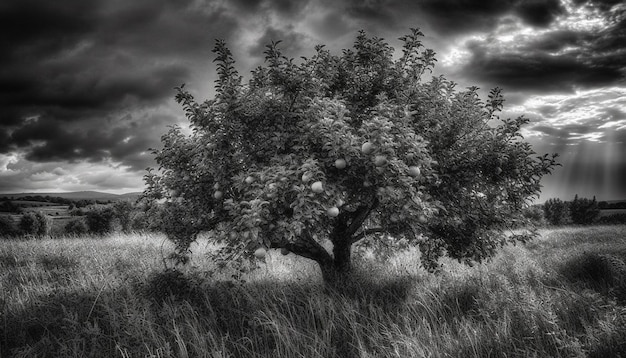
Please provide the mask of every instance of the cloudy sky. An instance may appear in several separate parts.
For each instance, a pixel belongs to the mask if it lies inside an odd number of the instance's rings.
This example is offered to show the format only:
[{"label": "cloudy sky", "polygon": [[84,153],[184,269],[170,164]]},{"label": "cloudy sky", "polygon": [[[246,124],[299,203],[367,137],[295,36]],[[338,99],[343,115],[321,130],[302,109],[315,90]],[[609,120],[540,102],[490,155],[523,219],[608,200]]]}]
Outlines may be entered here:
[{"label": "cloudy sky", "polygon": [[142,190],[145,168],[154,164],[148,148],[159,146],[159,139],[170,124],[181,123],[186,126],[181,108],[173,101],[174,87],[184,83],[199,100],[212,97],[214,70],[211,50],[216,38],[225,39],[235,55],[242,75],[263,61],[263,46],[272,40],[281,40],[285,53],[296,57],[313,53],[313,47],[321,42],[336,53],[351,46],[359,29],[389,41],[395,48],[410,27],[418,27],[425,33],[424,44],[437,52],[437,72],[458,83],[458,87],[479,86],[485,95],[495,85],[504,88],[506,116],[526,115],[532,120],[523,133],[539,153],[559,152],[563,166],[545,179],[541,201],[551,197],[573,198],[574,194],[606,200],[626,198],[626,7],[621,0],[325,0],[294,1],[286,0],[131,0],[3,0],[0,6],[0,193],[94,190],[117,193]]}]

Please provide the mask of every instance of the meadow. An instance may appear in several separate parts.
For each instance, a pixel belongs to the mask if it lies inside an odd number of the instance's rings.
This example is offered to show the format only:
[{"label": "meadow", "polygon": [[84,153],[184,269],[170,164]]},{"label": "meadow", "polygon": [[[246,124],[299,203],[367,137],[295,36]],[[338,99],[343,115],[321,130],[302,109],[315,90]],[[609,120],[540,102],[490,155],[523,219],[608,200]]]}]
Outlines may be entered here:
[{"label": "meadow", "polygon": [[195,248],[191,265],[180,270],[164,270],[163,256],[172,249],[162,235],[141,234],[34,240],[0,240],[0,357],[373,357],[626,357],[626,225],[546,229],[530,244],[505,247],[492,261],[470,267],[446,259],[440,272],[432,275],[419,268],[419,251],[401,252],[386,263],[366,256],[358,262],[355,280],[339,292],[325,288],[313,262],[271,251],[259,268],[245,277],[245,284],[228,280],[232,272],[217,272],[202,253],[212,248],[202,241]]}]

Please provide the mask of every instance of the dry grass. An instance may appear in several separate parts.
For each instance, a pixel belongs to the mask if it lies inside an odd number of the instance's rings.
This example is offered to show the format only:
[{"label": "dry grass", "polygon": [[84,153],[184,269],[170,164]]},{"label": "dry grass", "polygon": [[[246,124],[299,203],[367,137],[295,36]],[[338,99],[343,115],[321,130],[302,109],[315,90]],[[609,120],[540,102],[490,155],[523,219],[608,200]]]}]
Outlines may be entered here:
[{"label": "dry grass", "polygon": [[340,293],[324,290],[317,267],[305,260],[270,252],[266,264],[249,276],[245,286],[227,283],[228,274],[213,278],[203,274],[212,266],[200,253],[211,248],[199,244],[192,265],[183,272],[164,270],[161,255],[162,236],[138,235],[31,241],[0,241],[0,357],[461,357],[615,357],[626,354],[626,288],[620,265],[626,258],[626,227],[620,226],[545,230],[542,237],[527,246],[507,247],[490,262],[470,268],[447,260],[442,274],[432,275],[420,270],[418,251],[400,254],[385,264],[363,260],[354,281]]}]

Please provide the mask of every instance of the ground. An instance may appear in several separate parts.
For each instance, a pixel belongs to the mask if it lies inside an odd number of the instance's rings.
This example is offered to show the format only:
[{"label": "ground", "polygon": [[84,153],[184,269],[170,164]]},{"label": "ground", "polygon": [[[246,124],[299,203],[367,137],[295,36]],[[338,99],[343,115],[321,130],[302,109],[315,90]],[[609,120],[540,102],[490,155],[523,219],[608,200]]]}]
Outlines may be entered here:
[{"label": "ground", "polygon": [[621,356],[626,350],[626,226],[604,226],[600,227],[547,229],[531,244],[506,247],[490,262],[470,267],[447,260],[441,273],[428,274],[419,267],[419,251],[400,253],[384,264],[368,256],[359,262],[357,282],[340,293],[325,289],[315,263],[272,250],[258,270],[247,276],[245,285],[228,281],[232,272],[209,274],[213,267],[202,253],[212,248],[202,242],[196,247],[191,266],[181,271],[165,270],[162,258],[171,248],[161,235],[114,235],[104,238],[45,239],[37,240],[0,240],[0,309],[0,356],[26,357],[49,356],[134,357],[458,357],[510,356],[593,357]]}]

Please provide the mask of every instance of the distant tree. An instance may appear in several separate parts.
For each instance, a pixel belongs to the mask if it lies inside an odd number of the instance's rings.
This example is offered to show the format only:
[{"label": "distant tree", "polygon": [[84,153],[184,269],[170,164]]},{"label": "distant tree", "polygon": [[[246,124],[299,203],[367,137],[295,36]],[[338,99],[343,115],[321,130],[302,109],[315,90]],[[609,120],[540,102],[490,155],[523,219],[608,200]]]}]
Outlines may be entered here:
[{"label": "distant tree", "polygon": [[591,199],[585,198],[580,198],[576,194],[574,199],[570,205],[570,210],[572,222],[576,224],[587,225],[592,224],[599,217],[600,211],[595,196]]},{"label": "distant tree", "polygon": [[126,233],[131,230],[131,219],[132,219],[131,215],[133,211],[133,205],[130,201],[126,200],[121,200],[113,203],[112,206],[115,218],[119,224],[122,231]]},{"label": "distant tree", "polygon": [[[263,256],[267,248],[280,249],[316,261],[327,283],[350,274],[352,246],[368,237],[374,245],[383,242],[409,242],[420,247],[424,267],[435,270],[439,256],[447,255],[469,263],[491,257],[505,242],[530,239],[529,233],[507,237],[502,230],[519,225],[525,205],[540,192],[540,179],[556,165],[554,156],[537,156],[522,139],[520,128],[529,121],[523,117],[500,120],[503,98],[500,89],[492,89],[486,102],[480,99],[477,87],[457,92],[454,83],[439,76],[423,82],[422,75],[434,67],[434,52],[423,48],[419,30],[401,38],[404,53],[394,60],[393,48],[379,38],[369,38],[361,31],[352,48],[335,57],[319,45],[314,55],[297,63],[281,54],[276,42],[266,46],[266,66],[255,69],[248,84],[242,84],[231,53],[222,40],[215,44],[218,77],[215,98],[199,104],[181,85],[176,100],[182,104],[193,130],[188,137],[176,126],[162,137],[163,149],[154,151],[160,172],[148,171],[145,198],[166,198],[161,214],[162,228],[176,245],[178,258],[184,260],[191,244],[203,229],[225,247],[217,254],[225,262]],[[329,252],[324,245],[328,241],[333,245]]]},{"label": "distant tree", "polygon": [[19,213],[21,210],[18,205],[17,205],[10,200],[2,200],[4,201],[0,201],[0,212]]},{"label": "distant tree", "polygon": [[544,211],[541,205],[531,205],[523,210],[523,216],[536,226],[541,226],[545,225],[546,221],[544,214]]},{"label": "distant tree", "polygon": [[89,232],[101,235],[109,233],[113,231],[113,222],[115,217],[115,213],[113,209],[108,206],[97,205],[89,209],[85,214],[85,218],[87,226],[88,226]]},{"label": "distant tree", "polygon": [[11,237],[15,236],[19,234],[19,232],[11,216],[7,215],[0,215],[0,237]]},{"label": "distant tree", "polygon": [[70,221],[64,226],[64,230],[66,234],[75,235],[79,236],[87,233],[89,229],[85,223],[84,219],[78,218],[80,219],[74,219]]},{"label": "distant tree", "polygon": [[20,231],[23,235],[27,235],[42,236],[48,235],[51,229],[52,223],[51,219],[43,213],[38,211],[39,212],[27,212],[23,214],[19,222],[19,227]]},{"label": "distant tree", "polygon": [[545,218],[549,224],[554,225],[562,225],[568,223],[570,220],[570,216],[569,207],[568,203],[561,200],[557,198],[553,198],[546,201],[543,206],[544,214]]},{"label": "distant tree", "polygon": [[40,211],[36,211],[35,214],[36,219],[38,222],[38,229],[36,234],[39,236],[44,236],[49,235],[52,228],[52,218]]}]

